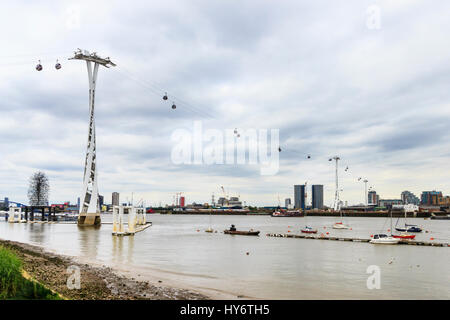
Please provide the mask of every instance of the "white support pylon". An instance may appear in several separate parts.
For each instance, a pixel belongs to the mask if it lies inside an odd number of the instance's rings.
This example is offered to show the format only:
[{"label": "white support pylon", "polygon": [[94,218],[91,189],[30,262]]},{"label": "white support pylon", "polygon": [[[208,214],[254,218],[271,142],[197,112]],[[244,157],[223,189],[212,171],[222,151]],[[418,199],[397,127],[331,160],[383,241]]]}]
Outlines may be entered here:
[{"label": "white support pylon", "polygon": [[[78,225],[99,225],[101,222],[100,215],[99,198],[97,178],[96,153],[95,115],[95,92],[99,65],[102,65],[108,68],[116,65],[109,60],[109,58],[105,59],[98,57],[95,53],[91,54],[86,51],[82,52],[79,49],[71,59],[86,60],[89,83],[89,106],[90,122],[89,127],[87,149],[85,163],[83,183],[83,189],[81,197],[81,202],[79,212]],[[92,63],[94,63],[94,68],[92,68]]]},{"label": "white support pylon", "polygon": [[330,161],[335,160],[336,166],[335,172],[336,176],[335,177],[336,183],[336,187],[334,205],[334,210],[336,211],[340,211],[340,205],[339,188],[338,169],[338,162],[340,159],[340,157],[336,156],[332,158],[331,157]]}]

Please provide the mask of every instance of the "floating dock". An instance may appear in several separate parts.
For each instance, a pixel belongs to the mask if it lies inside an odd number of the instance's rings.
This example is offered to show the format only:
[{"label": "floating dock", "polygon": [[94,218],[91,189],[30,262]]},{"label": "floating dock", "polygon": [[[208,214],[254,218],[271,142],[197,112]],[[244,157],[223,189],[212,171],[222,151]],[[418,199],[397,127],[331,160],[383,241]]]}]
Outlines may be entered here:
[{"label": "floating dock", "polygon": [[[329,236],[313,236],[309,235],[291,234],[287,234],[269,233],[265,235],[269,237],[288,238],[306,239],[317,240],[342,241],[355,242],[364,242],[369,243],[372,239],[358,238],[339,237]],[[428,246],[443,247],[448,247],[448,243],[426,242],[427,241],[404,240],[400,240],[397,244],[406,245]]]},{"label": "floating dock", "polygon": [[115,236],[132,236],[139,232],[143,231],[151,226],[152,226],[152,222],[149,222],[144,225],[137,226],[134,232],[127,232],[129,231],[121,232],[112,232],[112,235]]}]

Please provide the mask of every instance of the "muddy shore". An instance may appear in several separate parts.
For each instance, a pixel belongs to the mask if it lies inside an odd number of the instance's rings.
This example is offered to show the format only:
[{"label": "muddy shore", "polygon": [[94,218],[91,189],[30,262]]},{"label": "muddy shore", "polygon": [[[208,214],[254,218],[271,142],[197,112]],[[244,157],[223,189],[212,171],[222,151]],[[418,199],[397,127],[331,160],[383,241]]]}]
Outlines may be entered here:
[{"label": "muddy shore", "polygon": [[[48,288],[68,299],[83,300],[195,300],[206,300],[210,297],[189,290],[163,286],[161,282],[142,281],[120,275],[110,268],[105,266],[97,267],[87,264],[80,263],[69,257],[53,253],[48,252],[39,247],[14,241],[0,240],[0,244],[14,252],[23,262],[23,268],[33,278]],[[67,285],[67,281],[70,274],[66,272],[69,266],[79,266],[81,276],[81,289],[69,289]]]}]

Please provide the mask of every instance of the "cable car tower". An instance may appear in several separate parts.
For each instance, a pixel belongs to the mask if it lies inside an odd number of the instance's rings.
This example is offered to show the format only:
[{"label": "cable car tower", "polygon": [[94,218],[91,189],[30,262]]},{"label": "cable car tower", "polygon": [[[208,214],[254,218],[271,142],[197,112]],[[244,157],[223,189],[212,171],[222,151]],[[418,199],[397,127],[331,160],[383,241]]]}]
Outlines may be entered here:
[{"label": "cable car tower", "polygon": [[[87,149],[85,163],[83,185],[83,189],[81,197],[81,202],[79,210],[78,225],[86,226],[93,225],[100,225],[101,221],[100,217],[99,198],[97,178],[96,155],[96,146],[95,123],[94,111],[95,91],[99,66],[101,65],[107,68],[111,66],[117,66],[108,58],[104,59],[99,57],[95,52],[91,54],[85,50],[78,49],[70,60],[82,60],[86,61],[89,81],[89,107],[90,119]],[[92,63],[94,63],[94,67],[92,69]]]},{"label": "cable car tower", "polygon": [[336,181],[336,188],[335,195],[334,206],[333,207],[335,211],[340,211],[340,203],[339,194],[338,175],[338,163],[341,157],[335,156],[334,157],[329,159],[329,161],[331,161],[335,160],[336,166],[336,175],[335,179]]}]

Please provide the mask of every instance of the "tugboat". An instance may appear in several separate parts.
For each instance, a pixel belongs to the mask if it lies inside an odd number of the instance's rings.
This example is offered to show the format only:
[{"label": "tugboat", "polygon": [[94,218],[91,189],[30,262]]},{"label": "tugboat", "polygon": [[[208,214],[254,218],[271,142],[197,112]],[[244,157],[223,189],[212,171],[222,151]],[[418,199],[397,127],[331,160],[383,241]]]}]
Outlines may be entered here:
[{"label": "tugboat", "polygon": [[257,236],[259,235],[260,231],[255,231],[252,229],[251,229],[248,231],[240,231],[236,230],[235,226],[233,225],[231,225],[230,229],[224,230],[224,234],[238,235],[242,235]]},{"label": "tugboat", "polygon": [[303,215],[301,211],[291,210],[288,211],[283,209],[280,209],[280,210],[273,212],[271,216],[274,217],[303,217]]}]

